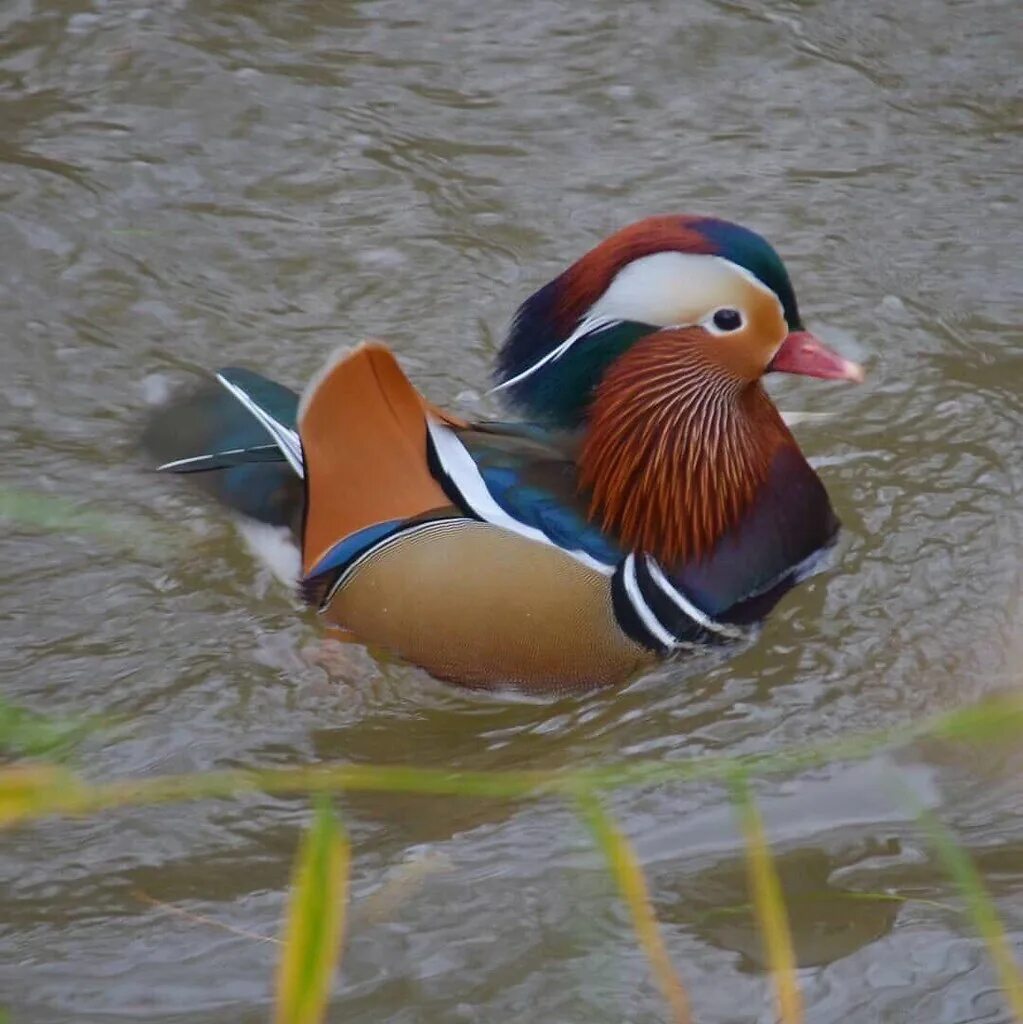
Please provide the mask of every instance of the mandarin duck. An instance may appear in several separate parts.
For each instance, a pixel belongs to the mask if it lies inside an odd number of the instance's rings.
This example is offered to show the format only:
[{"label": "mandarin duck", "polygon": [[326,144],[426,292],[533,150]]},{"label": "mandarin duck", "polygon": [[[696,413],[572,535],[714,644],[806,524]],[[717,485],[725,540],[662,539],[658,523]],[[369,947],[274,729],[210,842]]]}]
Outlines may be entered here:
[{"label": "mandarin duck", "polygon": [[524,415],[521,422],[472,422],[432,405],[410,382],[387,346],[373,342],[333,357],[300,395],[247,369],[223,369],[208,386],[156,414],[145,439],[168,472],[193,474],[219,499],[242,516],[291,530],[301,553],[300,595],[351,638],[391,652],[441,678],[468,685],[552,690],[618,682],[676,652],[741,636],[818,563],[840,528],[825,489],[761,384],[771,370],[851,382],[863,379],[860,367],[830,351],[803,326],[786,266],[765,238],[737,224],[707,217],[661,216],[634,223],[595,247],[520,305],[498,358],[496,390]]}]

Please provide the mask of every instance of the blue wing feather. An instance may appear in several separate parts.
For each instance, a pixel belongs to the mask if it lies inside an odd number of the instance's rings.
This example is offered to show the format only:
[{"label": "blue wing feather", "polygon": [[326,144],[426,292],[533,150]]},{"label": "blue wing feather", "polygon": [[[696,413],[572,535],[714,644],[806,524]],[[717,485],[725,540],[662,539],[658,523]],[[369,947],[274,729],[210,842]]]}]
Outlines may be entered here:
[{"label": "blue wing feather", "polygon": [[523,525],[540,531],[554,544],[568,551],[580,552],[608,566],[616,564],[623,555],[616,544],[588,519],[586,499],[577,489],[577,470],[570,442],[563,434],[532,424],[511,425],[488,423],[477,429],[458,431],[458,437],[471,457],[490,496],[504,512]]}]

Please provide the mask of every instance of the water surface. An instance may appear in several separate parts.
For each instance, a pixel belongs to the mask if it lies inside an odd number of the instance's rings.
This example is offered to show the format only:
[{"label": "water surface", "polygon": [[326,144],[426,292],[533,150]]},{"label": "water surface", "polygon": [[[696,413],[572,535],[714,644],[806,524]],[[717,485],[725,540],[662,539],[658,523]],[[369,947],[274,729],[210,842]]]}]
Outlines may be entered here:
[{"label": "water surface", "polygon": [[[998,3],[763,2],[518,4],[200,0],[7,0],[0,8],[0,426],[3,486],[39,490],[144,525],[124,541],[6,526],[0,607],[4,696],[41,711],[111,715],[126,723],[82,754],[95,778],[257,765],[383,761],[468,768],[593,766],[612,760],[754,752],[901,724],[1017,684],[1020,511],[1021,99],[1016,4]],[[132,443],[145,407],[174,383],[224,363],[248,364],[298,387],[336,345],[383,336],[431,398],[476,411],[502,331],[515,304],[609,231],[650,212],[708,212],[744,222],[771,237],[790,265],[808,325],[869,367],[861,389],[789,379],[771,385],[782,408],[820,414],[796,428],[847,527],[836,568],[786,597],[754,646],[731,661],[669,666],[625,689],[541,703],[457,692],[412,669],[356,656],[325,671],[316,621],[252,561],[224,517],[187,489],[149,474]],[[570,810],[554,800],[519,805],[365,796],[341,801],[355,844],[355,919],[330,1017],[337,1022],[657,1022],[665,1011],[597,854]],[[275,946],[168,912],[154,900],[257,936],[277,933],[294,845],[309,813],[305,801],[250,797],[46,823],[0,837],[0,998],[18,1022],[147,1021],[236,1024],[268,1018]],[[790,898],[808,1020],[815,1023],[1007,1021],[990,965],[932,855],[887,785],[901,777],[952,825],[982,866],[1015,942],[1023,936],[1023,793],[1003,760],[923,747],[757,786]],[[624,791],[611,802],[648,868],[656,906],[701,1024],[774,1020],[730,810],[719,786],[687,785]],[[847,894],[891,891],[909,901],[852,900]]]}]

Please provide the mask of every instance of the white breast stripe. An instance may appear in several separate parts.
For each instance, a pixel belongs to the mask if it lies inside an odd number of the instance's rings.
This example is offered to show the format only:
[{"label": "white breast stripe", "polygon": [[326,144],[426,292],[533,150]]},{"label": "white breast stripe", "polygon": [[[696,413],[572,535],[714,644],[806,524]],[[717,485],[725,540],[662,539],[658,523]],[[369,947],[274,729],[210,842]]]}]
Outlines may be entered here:
[{"label": "white breast stripe", "polygon": [[495,386],[489,393],[495,393],[518,383],[538,370],[543,366],[562,357],[574,343],[584,336],[601,331],[620,322],[614,318],[604,317],[591,317],[583,320],[575,330],[566,339],[531,366],[505,381]]},{"label": "white breast stripe", "polygon": [[627,597],[646,629],[653,636],[664,646],[670,649],[678,647],[679,643],[678,639],[664,627],[646,603],[640,590],[636,576],[635,557],[634,553],[630,553],[624,561],[622,569],[622,579]]},{"label": "white breast stripe", "polygon": [[610,577],[615,568],[599,561],[584,552],[565,549],[556,544],[541,531],[518,521],[499,506],[490,493],[474,461],[454,432],[428,415],[427,424],[431,440],[442,467],[456,485],[461,496],[473,511],[486,521],[509,530],[529,539],[549,545],[565,552],[590,568]]},{"label": "white breast stripe", "polygon": [[304,478],[304,462],[301,444],[298,433],[294,430],[285,426],[274,418],[260,406],[254,402],[246,392],[218,374],[217,379],[266,429],[278,446],[293,469],[300,478]]},{"label": "white breast stripe", "polygon": [[704,629],[722,636],[733,638],[742,636],[742,632],[738,628],[715,621],[694,605],[671,584],[656,561],[647,555],[645,559],[647,569],[656,585],[679,609],[699,626]]}]

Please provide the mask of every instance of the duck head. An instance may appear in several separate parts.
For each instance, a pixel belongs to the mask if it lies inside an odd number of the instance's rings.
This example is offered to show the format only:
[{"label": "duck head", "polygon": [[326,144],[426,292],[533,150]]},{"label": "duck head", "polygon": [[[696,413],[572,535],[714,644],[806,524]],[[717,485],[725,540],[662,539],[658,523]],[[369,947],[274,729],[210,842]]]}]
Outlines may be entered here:
[{"label": "duck head", "polygon": [[564,427],[580,427],[600,380],[611,365],[641,338],[665,329],[686,329],[689,343],[702,347],[709,365],[715,363],[745,382],[758,380],[765,372],[778,371],[836,380],[862,381],[862,368],[830,351],[803,325],[788,272],[774,248],[760,235],[740,225],[711,217],[661,216],[641,220],[610,236],[524,302],[517,312],[498,359],[496,388],[532,415]]},{"label": "duck head", "polygon": [[799,450],[760,383],[764,373],[779,371],[835,380],[862,381],[862,368],[830,350],[803,326],[791,281],[781,259],[765,238],[740,225],[708,217],[662,216],[639,221],[610,237],[533,295],[519,308],[498,360],[498,388],[527,413],[558,427],[581,430],[580,484],[592,493],[591,514],[630,545],[669,560],[702,556],[747,510],[781,446]]}]

